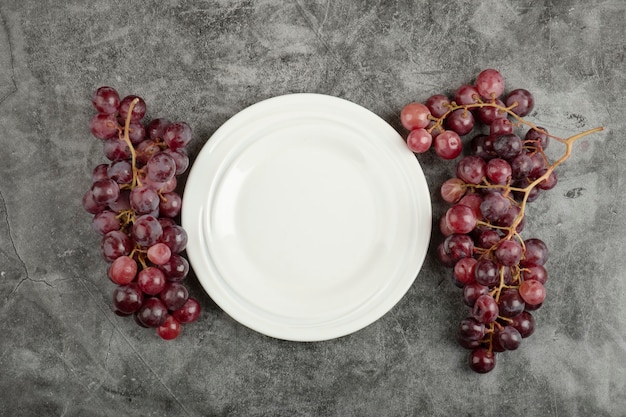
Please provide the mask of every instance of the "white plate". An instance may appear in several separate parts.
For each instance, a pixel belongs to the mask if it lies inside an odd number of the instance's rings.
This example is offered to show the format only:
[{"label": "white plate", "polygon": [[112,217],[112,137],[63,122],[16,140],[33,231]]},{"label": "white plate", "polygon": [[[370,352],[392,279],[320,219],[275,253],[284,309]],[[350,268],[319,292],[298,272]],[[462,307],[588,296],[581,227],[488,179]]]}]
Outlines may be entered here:
[{"label": "white plate", "polygon": [[200,152],[192,167],[184,193],[182,223],[189,236],[187,251],[190,262],[201,284],[210,296],[225,312],[245,326],[272,337],[297,341],[320,341],[347,335],[373,323],[391,309],[409,289],[421,268],[428,246],[431,229],[431,208],[428,188],[421,168],[399,134],[383,120],[365,108],[340,98],[316,94],[293,94],[272,98],[255,104],[235,115],[216,131]]}]

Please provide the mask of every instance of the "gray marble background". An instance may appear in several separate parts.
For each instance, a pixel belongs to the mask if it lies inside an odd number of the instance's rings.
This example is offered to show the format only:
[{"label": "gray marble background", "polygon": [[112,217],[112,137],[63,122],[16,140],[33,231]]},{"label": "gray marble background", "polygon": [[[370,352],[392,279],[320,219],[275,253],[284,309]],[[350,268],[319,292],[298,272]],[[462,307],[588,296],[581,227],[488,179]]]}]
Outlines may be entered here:
[{"label": "gray marble background", "polygon": [[[111,1],[1,0],[0,9],[0,416],[504,416],[626,416],[626,258],[625,253],[626,154],[624,142],[626,2],[622,0],[390,1],[219,0]],[[203,317],[174,342],[166,342],[109,310],[111,287],[90,220],[79,203],[94,166],[104,161],[100,142],[89,135],[90,93],[100,85],[112,85],[123,94],[139,94],[148,101],[149,116],[185,120],[194,128],[193,157],[221,124],[244,107],[263,99],[290,92],[317,92],[346,98],[374,111],[395,127],[403,104],[440,92],[449,93],[488,66],[500,69],[509,86],[531,89],[538,101],[531,119],[562,137],[599,125],[607,130],[577,143],[572,157],[559,169],[560,184],[529,207],[525,236],[542,237],[550,246],[548,300],[536,314],[538,330],[518,351],[501,355],[495,371],[482,377],[467,370],[467,353],[452,340],[456,324],[467,312],[449,278],[450,271],[439,266],[430,255],[411,289],[395,308],[377,322],[352,335],[321,343],[291,343],[262,336],[233,321],[210,300],[192,275],[187,282],[204,307]],[[418,156],[431,186],[435,215],[445,209],[436,188],[455,168],[428,154]]]}]

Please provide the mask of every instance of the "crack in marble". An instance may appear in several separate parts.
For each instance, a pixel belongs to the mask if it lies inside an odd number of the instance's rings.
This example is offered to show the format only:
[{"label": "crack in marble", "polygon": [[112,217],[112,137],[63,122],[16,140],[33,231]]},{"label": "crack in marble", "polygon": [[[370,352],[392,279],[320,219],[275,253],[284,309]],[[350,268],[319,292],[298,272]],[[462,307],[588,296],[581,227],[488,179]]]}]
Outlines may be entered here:
[{"label": "crack in marble", "polygon": [[11,225],[9,218],[8,208],[2,191],[0,191],[0,203],[5,213],[4,220],[7,226],[7,231],[8,239],[20,265],[24,272],[25,276],[18,282],[9,295],[8,299],[9,298],[13,297],[18,290],[21,285],[27,280],[35,282],[42,282],[51,287],[54,286],[44,280],[38,280],[31,278],[29,274],[28,269],[25,263],[17,249],[14,238]]}]

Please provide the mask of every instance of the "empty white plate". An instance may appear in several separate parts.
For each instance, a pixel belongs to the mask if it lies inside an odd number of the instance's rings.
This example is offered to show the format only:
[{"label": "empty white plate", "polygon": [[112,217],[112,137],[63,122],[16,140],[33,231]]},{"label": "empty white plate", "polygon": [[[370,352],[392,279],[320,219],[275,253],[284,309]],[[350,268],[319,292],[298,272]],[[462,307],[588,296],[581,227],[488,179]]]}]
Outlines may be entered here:
[{"label": "empty white plate", "polygon": [[297,341],[318,341],[344,336],[371,324],[386,313],[402,298],[417,276],[427,251],[431,229],[431,206],[428,188],[419,164],[398,133],[382,119],[365,108],[340,98],[316,94],[293,94],[272,98],[255,104],[238,113],[219,128],[202,149],[192,167],[184,193],[182,223],[189,236],[187,251],[190,262],[201,284],[210,296],[226,313],[245,326],[272,337]]}]

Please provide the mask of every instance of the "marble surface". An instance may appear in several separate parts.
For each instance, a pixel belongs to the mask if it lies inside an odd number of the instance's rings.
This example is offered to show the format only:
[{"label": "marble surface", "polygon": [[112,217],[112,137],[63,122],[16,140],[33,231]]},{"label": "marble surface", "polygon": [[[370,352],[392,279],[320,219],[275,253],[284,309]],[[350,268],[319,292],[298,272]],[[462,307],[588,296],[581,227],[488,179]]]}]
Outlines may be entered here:
[{"label": "marble surface", "polygon": [[[620,0],[424,1],[191,0],[187,1],[1,0],[0,7],[0,416],[9,416],[501,416],[626,416],[626,258],[624,254],[626,183],[624,142],[626,3]],[[140,94],[148,103],[149,115],[187,121],[194,128],[193,158],[219,125],[248,105],[285,92],[317,92],[345,98],[370,109],[398,128],[398,113],[404,104],[440,92],[449,93],[487,67],[499,68],[510,86],[530,89],[538,100],[531,119],[563,137],[599,125],[606,131],[578,142],[571,158],[559,169],[560,184],[529,207],[525,236],[541,237],[550,247],[548,299],[537,315],[537,330],[518,351],[500,355],[496,370],[480,377],[467,369],[467,353],[454,342],[454,327],[467,312],[449,278],[450,271],[436,264],[432,252],[407,295],[384,317],[352,335],[325,342],[298,343],[275,340],[241,326],[216,306],[191,275],[187,283],[204,308],[203,316],[176,341],[165,342],[128,319],[115,316],[109,307],[112,288],[99,252],[99,241],[80,202],[94,166],[104,161],[100,143],[89,134],[90,94],[99,85],[112,85],[124,94]],[[428,154],[418,156],[431,187],[435,216],[445,210],[436,187],[453,172],[453,165]]]}]

